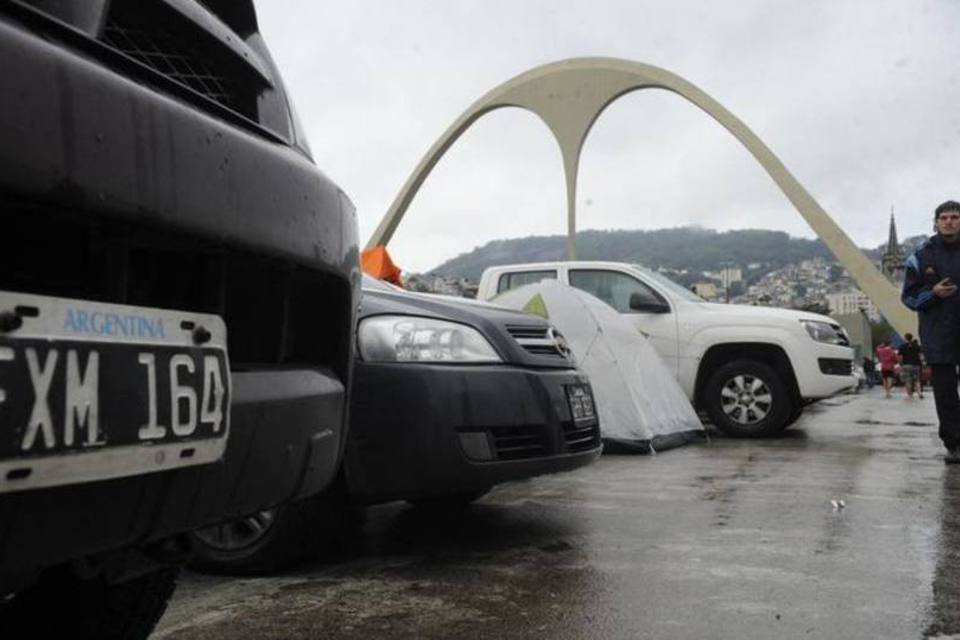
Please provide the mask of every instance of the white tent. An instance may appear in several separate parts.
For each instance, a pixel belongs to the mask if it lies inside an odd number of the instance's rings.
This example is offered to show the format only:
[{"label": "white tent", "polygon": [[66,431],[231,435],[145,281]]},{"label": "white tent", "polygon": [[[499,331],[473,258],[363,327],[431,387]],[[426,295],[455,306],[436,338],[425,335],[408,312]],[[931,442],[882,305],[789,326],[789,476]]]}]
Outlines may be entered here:
[{"label": "white tent", "polygon": [[592,384],[601,428],[607,451],[628,450],[642,452],[662,450],[705,438],[703,426],[687,398],[650,344],[631,324],[606,303],[587,293],[552,280],[545,280],[500,294],[492,301],[496,304],[546,317],[566,339],[579,368],[587,374]]}]

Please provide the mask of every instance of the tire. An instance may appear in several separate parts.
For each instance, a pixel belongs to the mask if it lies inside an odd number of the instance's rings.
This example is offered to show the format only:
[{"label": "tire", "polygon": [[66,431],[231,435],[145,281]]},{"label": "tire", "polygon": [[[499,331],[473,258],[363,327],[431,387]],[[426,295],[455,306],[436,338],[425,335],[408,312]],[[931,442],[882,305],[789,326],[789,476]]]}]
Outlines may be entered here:
[{"label": "tire", "polygon": [[776,371],[766,364],[751,360],[738,360],[722,366],[713,373],[707,383],[704,393],[704,406],[713,424],[726,434],[735,437],[762,437],[776,434],[787,427],[794,413],[799,417],[794,401],[790,396],[786,386]]},{"label": "tire", "polygon": [[446,495],[412,499],[406,501],[417,509],[440,512],[441,511],[454,511],[464,509],[477,500],[489,493],[492,487],[487,487],[482,489],[462,492]]},{"label": "tire", "polygon": [[794,399],[791,403],[791,410],[784,424],[784,429],[785,429],[795,423],[801,416],[804,409],[803,403]]},{"label": "tire", "polygon": [[0,605],[0,627],[4,640],[16,640],[20,638],[70,638],[74,640],[142,640],[148,637],[164,612],[175,589],[180,568],[164,568],[121,583],[109,584],[102,577],[80,578],[67,566],[46,574],[35,584],[17,595],[8,603]]},{"label": "tire", "polygon": [[223,524],[201,529],[190,534],[195,554],[190,568],[211,573],[250,576],[276,574],[302,561],[315,558],[330,552],[336,538],[344,530],[348,513],[345,487],[342,480],[337,480],[332,486],[316,495]]}]

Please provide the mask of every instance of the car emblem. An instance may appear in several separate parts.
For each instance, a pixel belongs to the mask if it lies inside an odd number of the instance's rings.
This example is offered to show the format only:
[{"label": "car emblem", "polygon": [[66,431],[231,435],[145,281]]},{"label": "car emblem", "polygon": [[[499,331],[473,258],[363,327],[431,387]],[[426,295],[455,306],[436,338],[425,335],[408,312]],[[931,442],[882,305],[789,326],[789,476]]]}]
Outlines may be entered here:
[{"label": "car emblem", "polygon": [[559,353],[564,357],[569,359],[572,355],[569,345],[563,335],[553,327],[548,328],[547,337],[553,341]]}]

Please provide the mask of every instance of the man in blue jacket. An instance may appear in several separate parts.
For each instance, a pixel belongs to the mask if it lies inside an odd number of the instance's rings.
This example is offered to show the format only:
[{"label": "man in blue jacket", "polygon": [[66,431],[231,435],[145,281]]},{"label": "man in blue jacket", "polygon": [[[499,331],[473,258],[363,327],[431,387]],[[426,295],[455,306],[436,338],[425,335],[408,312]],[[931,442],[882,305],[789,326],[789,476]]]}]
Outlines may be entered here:
[{"label": "man in blue jacket", "polygon": [[960,202],[948,201],[936,207],[934,219],[935,234],[907,259],[901,299],[905,305],[918,312],[921,343],[932,370],[934,398],[939,422],[939,435],[947,451],[945,463],[960,463],[960,396],[958,392],[958,365],[960,361],[960,297],[957,284],[960,280]]}]

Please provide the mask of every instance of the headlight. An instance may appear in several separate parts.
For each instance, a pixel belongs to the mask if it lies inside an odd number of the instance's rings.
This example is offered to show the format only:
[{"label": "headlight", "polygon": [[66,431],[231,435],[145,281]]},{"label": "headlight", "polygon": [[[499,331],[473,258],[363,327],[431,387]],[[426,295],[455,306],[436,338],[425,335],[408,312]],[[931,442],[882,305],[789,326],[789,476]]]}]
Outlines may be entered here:
[{"label": "headlight", "polygon": [[836,329],[831,323],[809,320],[800,320],[801,324],[803,325],[810,337],[819,342],[848,346],[849,340],[845,331],[842,327]]},{"label": "headlight", "polygon": [[438,362],[461,363],[494,363],[503,361],[487,340],[476,330],[466,325],[434,319],[411,316],[374,316],[361,321],[358,332],[358,343],[361,356],[367,362]]}]

